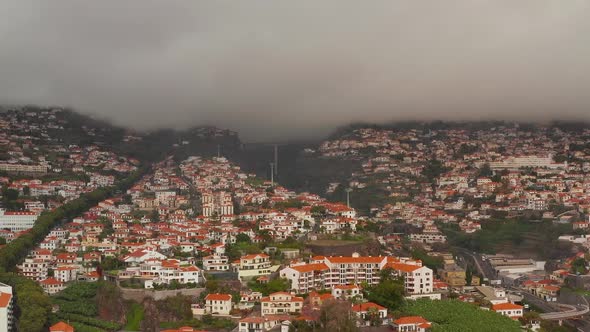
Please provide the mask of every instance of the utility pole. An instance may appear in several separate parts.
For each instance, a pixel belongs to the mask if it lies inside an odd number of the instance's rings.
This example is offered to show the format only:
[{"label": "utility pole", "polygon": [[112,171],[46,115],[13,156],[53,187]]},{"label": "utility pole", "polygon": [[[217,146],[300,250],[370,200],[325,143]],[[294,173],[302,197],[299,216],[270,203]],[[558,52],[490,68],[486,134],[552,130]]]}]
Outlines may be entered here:
[{"label": "utility pole", "polygon": [[347,207],[351,208],[350,207],[350,193],[352,190],[351,188],[347,188],[346,190],[347,196]]},{"label": "utility pole", "polygon": [[220,158],[221,156],[221,146],[219,143],[217,146],[217,157]]},{"label": "utility pole", "polygon": [[275,144],[274,147],[274,171],[277,176],[278,176],[278,144]]},{"label": "utility pole", "polygon": [[271,186],[275,187],[274,186],[274,163],[271,162],[270,164],[271,178]]}]

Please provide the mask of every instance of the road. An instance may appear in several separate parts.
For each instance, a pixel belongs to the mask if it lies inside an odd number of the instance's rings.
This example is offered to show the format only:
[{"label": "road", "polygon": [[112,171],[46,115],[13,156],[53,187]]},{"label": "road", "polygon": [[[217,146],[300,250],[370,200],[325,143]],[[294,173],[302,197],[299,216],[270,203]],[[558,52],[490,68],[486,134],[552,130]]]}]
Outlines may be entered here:
[{"label": "road", "polygon": [[474,263],[478,271],[478,273],[489,280],[492,280],[496,278],[496,274],[492,267],[481,259],[481,255],[477,254],[474,254],[470,251],[463,248],[455,247],[457,254],[463,257],[469,257]]},{"label": "road", "polygon": [[[561,303],[549,303],[538,297],[523,290],[514,288],[512,290],[517,290],[524,298],[528,303],[532,304],[544,312],[541,317],[545,319],[549,319],[556,320],[565,318],[564,323],[575,328],[579,331],[586,331],[590,332],[590,318],[587,317],[588,309],[588,300],[580,295],[575,299],[568,299],[569,305],[563,297],[559,299]],[[481,259],[481,255],[462,248],[454,248],[459,255],[472,261],[480,274],[485,278],[492,280],[497,278],[495,271],[489,264]],[[575,319],[566,319],[575,316],[580,313],[586,315]],[[579,312],[575,314],[571,311]]]}]

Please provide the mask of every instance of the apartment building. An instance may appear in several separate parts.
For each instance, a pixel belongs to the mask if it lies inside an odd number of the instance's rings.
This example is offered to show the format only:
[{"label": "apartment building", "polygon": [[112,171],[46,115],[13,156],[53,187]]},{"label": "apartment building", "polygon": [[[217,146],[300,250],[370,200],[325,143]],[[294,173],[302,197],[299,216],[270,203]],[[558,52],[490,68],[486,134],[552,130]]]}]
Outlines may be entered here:
[{"label": "apartment building", "polygon": [[0,229],[8,229],[13,232],[18,232],[30,229],[32,228],[39,214],[35,212],[25,211],[7,211],[4,209],[0,209]]},{"label": "apartment building", "polygon": [[428,294],[427,297],[440,299],[440,294],[432,295],[433,291],[433,283],[434,277],[433,272],[430,268],[423,266],[401,263],[394,263],[390,265],[400,276],[404,277],[404,282],[405,292],[412,298],[424,297],[420,295]]},{"label": "apartment building", "polygon": [[318,256],[313,258],[309,264],[303,264],[299,263],[285,268],[280,271],[280,276],[291,280],[291,290],[300,293],[307,293],[312,290],[319,290],[344,285],[353,285],[365,282],[369,285],[379,284],[380,279],[380,272],[386,267],[391,267],[398,274],[415,278],[416,282],[406,282],[406,287],[409,294],[418,294],[432,292],[433,278],[432,270],[421,266],[421,262],[408,259],[401,259],[393,257],[377,256],[360,256],[356,253],[352,256],[344,257],[330,257]]},{"label": "apartment building", "polygon": [[40,259],[26,258],[22,264],[17,267],[20,273],[26,277],[33,280],[38,281],[46,279],[48,275],[48,268],[49,264],[47,261]]},{"label": "apartment building", "polygon": [[284,292],[278,292],[270,294],[268,297],[263,297],[261,300],[261,310],[262,316],[270,315],[283,314],[291,314],[300,313],[302,309],[304,300],[302,297],[296,297],[290,293]]}]

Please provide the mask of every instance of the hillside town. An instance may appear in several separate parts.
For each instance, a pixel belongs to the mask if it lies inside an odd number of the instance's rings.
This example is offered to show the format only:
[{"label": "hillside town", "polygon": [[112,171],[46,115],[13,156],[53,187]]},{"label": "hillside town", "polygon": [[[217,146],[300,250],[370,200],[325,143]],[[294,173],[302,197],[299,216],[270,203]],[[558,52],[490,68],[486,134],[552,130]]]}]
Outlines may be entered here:
[{"label": "hillside town", "polygon": [[[481,331],[545,330],[589,312],[583,294],[590,288],[588,247],[590,186],[584,177],[590,166],[584,139],[590,131],[570,133],[556,129],[537,131],[504,125],[484,130],[435,130],[355,129],[340,139],[328,140],[303,153],[317,157],[358,162],[361,168],[344,181],[330,184],[325,193],[296,192],[242,168],[218,151],[217,156],[190,155],[181,159],[172,154],[153,164],[125,188],[113,190],[71,218],[61,217],[13,266],[18,275],[35,283],[53,302],[50,331],[101,331],[132,330],[133,309],[123,309],[124,317],[106,320],[95,306],[93,314],[75,308],[71,293],[92,287],[113,287],[120,296],[140,310],[138,326],[151,331],[235,331],[239,332],[337,330],[358,331],[434,331],[447,324],[465,324],[465,320],[451,323],[429,315],[433,312],[458,311],[482,318],[471,323],[497,327]],[[3,150],[1,228],[4,250],[37,231],[36,220],[48,212],[60,211],[101,189],[109,190],[140,170],[141,161],[117,154],[94,142],[84,146],[64,145],[46,133],[60,126],[59,109],[40,112],[5,112],[1,119]],[[475,243],[473,236],[484,236],[490,226],[531,224],[531,228],[547,229],[565,249],[558,253],[532,252],[493,241],[487,245],[504,245],[503,251]],[[161,321],[148,329],[147,298],[157,301],[174,298],[185,300],[186,316]],[[0,321],[7,332],[16,329],[13,287],[0,284]],[[365,208],[354,206],[356,196],[369,193],[386,203]],[[326,196],[349,187],[345,200],[329,200]],[[337,315],[340,319],[326,321],[326,315]],[[561,299],[566,292],[571,300]],[[522,243],[535,241],[524,237]]]}]

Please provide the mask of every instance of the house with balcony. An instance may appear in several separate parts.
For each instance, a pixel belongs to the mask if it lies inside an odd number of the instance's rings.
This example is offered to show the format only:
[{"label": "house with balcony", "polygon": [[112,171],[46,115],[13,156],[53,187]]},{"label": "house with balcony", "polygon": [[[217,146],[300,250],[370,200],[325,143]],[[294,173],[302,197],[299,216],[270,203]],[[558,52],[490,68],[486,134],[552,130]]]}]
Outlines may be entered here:
[{"label": "house with balcony", "polygon": [[269,296],[261,298],[261,312],[262,316],[282,314],[293,314],[300,313],[302,309],[304,300],[302,297],[297,297],[290,293],[284,292],[278,292],[270,294]]}]

